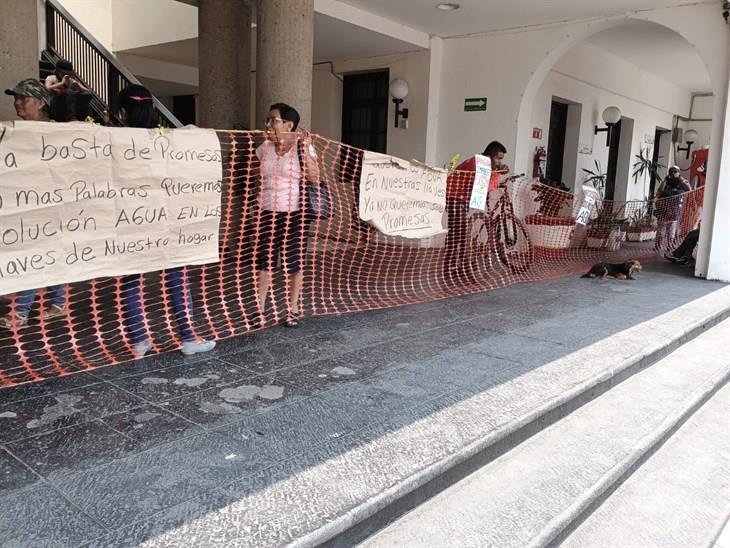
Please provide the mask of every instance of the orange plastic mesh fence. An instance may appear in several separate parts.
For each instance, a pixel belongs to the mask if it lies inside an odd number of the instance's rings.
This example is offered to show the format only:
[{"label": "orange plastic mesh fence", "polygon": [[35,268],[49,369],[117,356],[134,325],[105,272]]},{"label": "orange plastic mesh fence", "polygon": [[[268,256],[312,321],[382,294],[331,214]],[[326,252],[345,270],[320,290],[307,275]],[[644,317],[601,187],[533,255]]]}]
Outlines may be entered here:
[{"label": "orange plastic mesh fence", "polygon": [[[673,248],[698,222],[703,189],[652,202],[599,202],[584,219],[588,226],[575,224],[584,198],[526,180],[511,180],[489,194],[487,212],[471,211],[461,192],[449,192],[446,207],[448,234],[419,240],[385,236],[358,217],[358,191],[363,151],[313,135],[316,161],[305,147],[280,156],[271,142],[254,132],[219,132],[224,157],[219,263],[118,278],[106,278],[8,296],[4,311],[7,324],[0,331],[0,388],[132,360],[135,344],[148,340],[156,353],[178,349],[182,341],[190,338],[223,339],[276,325],[291,315],[316,316],[404,305],[492,289],[519,282],[542,280],[580,271],[593,262],[648,258]],[[331,198],[331,214],[327,219],[306,213],[307,188],[302,184],[301,170],[318,170],[319,188],[326,187]],[[474,173],[453,171],[448,180],[449,189],[470,188]],[[299,284],[302,289],[300,311],[293,298]],[[264,287],[268,286],[266,303],[262,301]]]}]

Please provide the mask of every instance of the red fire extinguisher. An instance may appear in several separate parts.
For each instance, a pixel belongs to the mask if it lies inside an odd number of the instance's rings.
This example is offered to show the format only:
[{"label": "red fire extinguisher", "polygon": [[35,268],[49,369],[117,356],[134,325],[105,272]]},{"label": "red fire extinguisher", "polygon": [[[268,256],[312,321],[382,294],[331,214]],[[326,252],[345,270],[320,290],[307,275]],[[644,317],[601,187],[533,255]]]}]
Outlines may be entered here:
[{"label": "red fire extinguisher", "polygon": [[546,151],[545,147],[541,146],[536,146],[533,162],[533,178],[542,178],[545,176],[546,164]]}]

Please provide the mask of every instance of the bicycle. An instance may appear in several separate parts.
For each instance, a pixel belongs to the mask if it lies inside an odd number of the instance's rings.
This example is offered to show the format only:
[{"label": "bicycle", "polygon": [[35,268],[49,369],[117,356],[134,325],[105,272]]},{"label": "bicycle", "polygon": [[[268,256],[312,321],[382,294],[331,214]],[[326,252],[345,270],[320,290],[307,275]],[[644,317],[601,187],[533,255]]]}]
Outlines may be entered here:
[{"label": "bicycle", "polygon": [[528,233],[522,221],[517,218],[507,185],[510,182],[523,178],[524,174],[512,176],[500,182],[499,187],[502,193],[492,207],[487,206],[487,212],[476,212],[472,214],[472,244],[476,249],[476,253],[471,255],[479,257],[486,256],[487,264],[491,267],[493,263],[492,257],[496,255],[499,262],[514,274],[521,274],[529,271],[534,259],[534,253],[533,246]]}]

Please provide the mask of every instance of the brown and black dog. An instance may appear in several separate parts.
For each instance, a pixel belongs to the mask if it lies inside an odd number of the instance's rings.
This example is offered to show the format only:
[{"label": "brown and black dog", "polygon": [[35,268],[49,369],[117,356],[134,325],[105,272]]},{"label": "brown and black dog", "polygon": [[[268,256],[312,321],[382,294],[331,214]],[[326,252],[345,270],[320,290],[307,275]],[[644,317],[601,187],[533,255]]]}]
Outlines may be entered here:
[{"label": "brown and black dog", "polygon": [[633,274],[642,270],[642,266],[638,260],[630,260],[623,263],[604,263],[606,262],[597,263],[585,274],[581,278],[588,278],[617,279],[623,280],[626,279],[634,280]]}]

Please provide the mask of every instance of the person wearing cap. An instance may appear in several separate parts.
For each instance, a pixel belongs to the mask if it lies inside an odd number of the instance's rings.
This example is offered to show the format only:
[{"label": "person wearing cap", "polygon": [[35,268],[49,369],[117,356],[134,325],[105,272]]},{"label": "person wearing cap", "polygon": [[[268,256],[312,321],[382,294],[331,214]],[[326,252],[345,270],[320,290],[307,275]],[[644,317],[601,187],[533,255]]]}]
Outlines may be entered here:
[{"label": "person wearing cap", "polygon": [[[49,115],[50,93],[37,79],[24,79],[14,87],[5,90],[5,94],[14,96],[14,104],[18,117],[26,121],[49,122]],[[37,290],[31,289],[16,293],[14,313],[15,317],[11,314],[0,318],[0,326],[9,329],[15,324],[18,328],[27,325],[29,313],[36,296]],[[64,315],[66,302],[65,286],[61,285],[55,285],[46,289],[50,303],[43,312],[42,317],[48,320]]]},{"label": "person wearing cap", "polygon": [[61,122],[73,121],[85,118],[88,111],[88,106],[92,98],[90,90],[78,81],[75,77],[72,63],[62,58],[56,65],[54,72],[45,79],[45,86],[53,95],[54,99],[51,103],[51,117],[55,120]]},{"label": "person wearing cap", "polygon": [[656,215],[658,222],[658,227],[655,248],[659,248],[664,245],[671,245],[675,238],[677,222],[680,216],[682,199],[681,195],[690,190],[690,185],[680,174],[680,168],[674,165],[669,168],[667,177],[662,181],[657,189],[655,196],[657,201],[656,208]]},{"label": "person wearing cap", "polygon": [[30,78],[21,81],[13,88],[9,88],[5,90],[5,94],[14,97],[14,104],[18,117],[27,121],[49,121],[49,110],[51,99],[50,94],[46,88],[36,79]]}]

